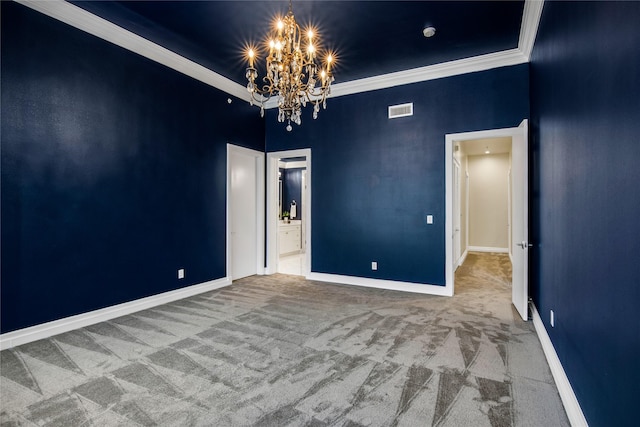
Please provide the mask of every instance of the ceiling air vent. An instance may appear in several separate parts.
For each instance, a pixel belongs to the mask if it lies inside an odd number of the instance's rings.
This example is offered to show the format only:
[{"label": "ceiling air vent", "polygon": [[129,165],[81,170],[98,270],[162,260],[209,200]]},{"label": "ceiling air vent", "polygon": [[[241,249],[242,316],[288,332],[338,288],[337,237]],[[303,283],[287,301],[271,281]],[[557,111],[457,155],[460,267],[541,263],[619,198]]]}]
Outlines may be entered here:
[{"label": "ceiling air vent", "polygon": [[409,103],[405,104],[401,104],[388,107],[388,115],[389,119],[392,119],[401,117],[412,116],[413,114],[413,103]]}]

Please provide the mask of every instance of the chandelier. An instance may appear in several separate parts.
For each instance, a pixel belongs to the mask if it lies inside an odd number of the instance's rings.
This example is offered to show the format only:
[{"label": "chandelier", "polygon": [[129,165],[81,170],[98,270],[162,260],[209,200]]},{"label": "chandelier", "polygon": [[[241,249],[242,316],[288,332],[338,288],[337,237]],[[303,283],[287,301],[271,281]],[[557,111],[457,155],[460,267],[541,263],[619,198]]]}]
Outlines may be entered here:
[{"label": "chandelier", "polygon": [[256,83],[259,74],[254,66],[256,58],[256,52],[253,48],[249,48],[247,53],[249,65],[245,72],[248,80],[247,89],[251,95],[250,104],[258,103],[261,108],[261,116],[264,116],[264,104],[273,96],[277,96],[279,113],[278,118],[279,122],[287,121],[287,132],[292,130],[291,122],[301,125],[301,109],[309,103],[313,105],[313,118],[316,119],[321,105],[326,109],[326,99],[330,92],[330,87],[334,79],[331,72],[331,67],[334,62],[334,57],[330,52],[325,55],[324,68],[317,64],[316,59],[319,50],[313,29],[309,28],[303,38],[301,30],[294,17],[290,0],[288,14],[283,18],[277,20],[274,31],[268,37],[268,49],[269,53],[266,59],[266,74],[262,79],[262,85]]}]

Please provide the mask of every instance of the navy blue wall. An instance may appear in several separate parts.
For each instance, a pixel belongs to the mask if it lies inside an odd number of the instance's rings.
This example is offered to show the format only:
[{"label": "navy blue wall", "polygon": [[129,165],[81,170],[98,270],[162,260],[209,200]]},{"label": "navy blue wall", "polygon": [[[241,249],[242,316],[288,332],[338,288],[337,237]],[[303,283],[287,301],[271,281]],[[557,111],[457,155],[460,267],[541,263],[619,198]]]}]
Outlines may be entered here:
[{"label": "navy blue wall", "polygon": [[[546,2],[531,62],[534,193],[531,231],[539,247],[533,259],[532,295],[590,426],[613,426],[638,425],[637,409],[640,383],[637,366],[640,353],[640,324],[637,313],[640,300],[640,195],[638,188],[640,181],[640,38],[640,2]],[[555,311],[555,328],[550,328],[549,310]]]},{"label": "navy blue wall", "polygon": [[[328,100],[328,110],[321,110],[317,120],[311,120],[311,107],[303,113],[303,124],[289,132],[276,119],[277,111],[268,109],[266,120],[266,138],[267,152],[310,147],[312,151],[312,271],[317,272],[441,285],[445,285],[445,251],[444,228],[445,201],[444,160],[445,135],[451,133],[518,126],[529,115],[528,66],[521,65],[336,98]],[[407,102],[414,102],[414,116],[388,121],[387,106]],[[426,226],[426,214],[434,214],[434,225]],[[378,271],[371,271],[371,261],[378,261]]]},{"label": "navy blue wall", "polygon": [[296,219],[301,219],[302,215],[302,168],[293,168],[291,169],[283,169],[283,211],[290,211],[290,208],[292,201],[296,201]]},{"label": "navy blue wall", "polygon": [[[237,99],[229,106],[228,95],[146,59],[12,2],[2,2],[1,100],[2,246],[1,328],[2,333],[225,276],[226,142],[231,142],[264,151],[264,125],[256,109]],[[186,268],[186,280],[177,281],[177,268]]]}]

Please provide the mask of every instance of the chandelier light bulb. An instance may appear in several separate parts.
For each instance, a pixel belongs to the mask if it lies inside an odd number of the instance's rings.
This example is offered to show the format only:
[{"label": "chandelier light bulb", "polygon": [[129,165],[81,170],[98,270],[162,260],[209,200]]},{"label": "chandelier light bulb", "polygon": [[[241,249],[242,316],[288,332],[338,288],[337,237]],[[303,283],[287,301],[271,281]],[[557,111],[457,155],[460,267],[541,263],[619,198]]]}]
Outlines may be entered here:
[{"label": "chandelier light bulb", "polygon": [[249,59],[249,64],[252,69],[254,65],[254,58],[255,54],[253,50],[254,49],[249,49],[248,53]]}]

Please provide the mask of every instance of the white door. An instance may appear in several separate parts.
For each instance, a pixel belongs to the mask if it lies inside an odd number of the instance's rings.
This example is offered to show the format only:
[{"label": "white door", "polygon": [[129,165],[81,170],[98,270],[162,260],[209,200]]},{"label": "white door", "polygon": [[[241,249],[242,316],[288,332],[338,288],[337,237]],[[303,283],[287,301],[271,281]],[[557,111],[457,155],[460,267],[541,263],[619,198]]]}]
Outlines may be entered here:
[{"label": "white door", "polygon": [[257,229],[257,207],[258,195],[256,185],[256,178],[257,161],[255,156],[235,149],[229,151],[230,187],[229,225],[231,232],[230,240],[231,276],[233,280],[257,274],[258,254]]},{"label": "white door", "polygon": [[529,248],[528,235],[528,121],[524,120],[518,128],[518,132],[512,137],[512,215],[511,246],[513,251],[512,264],[512,302],[524,321],[528,319],[528,252]]},{"label": "white door", "polygon": [[454,269],[458,268],[461,255],[461,206],[460,199],[461,189],[461,179],[460,166],[457,160],[454,157],[453,164],[453,221],[454,233],[453,238],[454,248]]},{"label": "white door", "polygon": [[[306,205],[307,201],[307,171],[306,169],[302,171],[301,186],[301,201],[303,208],[303,210]],[[305,222],[306,220],[304,211],[300,211],[299,214],[302,221],[301,234],[301,247],[303,254],[306,249],[306,231]]]}]

